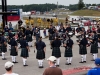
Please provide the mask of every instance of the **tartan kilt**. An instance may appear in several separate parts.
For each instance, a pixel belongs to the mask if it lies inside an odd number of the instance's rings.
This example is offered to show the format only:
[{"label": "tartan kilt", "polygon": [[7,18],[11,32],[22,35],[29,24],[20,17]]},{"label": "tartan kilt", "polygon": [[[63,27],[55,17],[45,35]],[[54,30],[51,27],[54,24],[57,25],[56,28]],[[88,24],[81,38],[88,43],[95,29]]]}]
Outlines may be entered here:
[{"label": "tartan kilt", "polygon": [[50,35],[49,38],[49,40],[53,40],[53,35]]},{"label": "tartan kilt", "polygon": [[79,54],[83,55],[86,54],[87,54],[87,50],[86,46],[80,45],[79,50]]},{"label": "tartan kilt", "polygon": [[45,54],[44,50],[37,50],[36,59],[45,59]]},{"label": "tartan kilt", "polygon": [[26,48],[22,48],[21,51],[21,57],[29,57],[28,49]]},{"label": "tartan kilt", "polygon": [[65,48],[65,52],[64,57],[73,57],[73,55],[72,48]]},{"label": "tartan kilt", "polygon": [[31,43],[32,40],[32,36],[29,36],[29,40]]},{"label": "tartan kilt", "polygon": [[18,41],[18,44],[22,39],[22,37],[19,37],[17,41]]},{"label": "tartan kilt", "polygon": [[7,53],[7,46],[4,44],[2,44],[1,49],[1,51],[5,53],[6,51]]},{"label": "tartan kilt", "polygon": [[30,38],[29,36],[30,35],[26,35],[26,39],[28,43]]},{"label": "tartan kilt", "polygon": [[17,56],[18,54],[18,52],[17,52],[15,47],[13,46],[11,46],[11,50],[10,55],[13,56]]},{"label": "tartan kilt", "polygon": [[91,44],[91,48],[90,53],[98,53],[98,47],[97,43],[95,44]]},{"label": "tartan kilt", "polygon": [[59,47],[53,47],[52,54],[52,56],[55,56],[57,58],[61,57],[61,52]]}]

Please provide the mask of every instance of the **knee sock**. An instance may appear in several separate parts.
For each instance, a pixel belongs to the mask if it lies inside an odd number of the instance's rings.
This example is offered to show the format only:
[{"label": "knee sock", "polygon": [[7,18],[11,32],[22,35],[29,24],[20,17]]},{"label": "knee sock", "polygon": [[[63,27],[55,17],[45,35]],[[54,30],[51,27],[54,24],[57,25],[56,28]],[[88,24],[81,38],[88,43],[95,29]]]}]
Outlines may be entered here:
[{"label": "knee sock", "polygon": [[83,62],[84,57],[85,56],[81,55],[81,61]]},{"label": "knee sock", "polygon": [[61,64],[60,63],[60,58],[57,58],[56,66],[57,65]]},{"label": "knee sock", "polygon": [[43,60],[40,60],[40,66],[43,66]]},{"label": "knee sock", "polygon": [[5,58],[5,54],[6,53],[2,52],[2,58]]},{"label": "knee sock", "polygon": [[27,59],[23,58],[23,65],[27,65],[26,64]]},{"label": "knee sock", "polygon": [[73,62],[72,61],[72,57],[69,58],[69,63]]},{"label": "knee sock", "polygon": [[13,56],[11,56],[12,60],[13,63],[14,61],[14,60]]},{"label": "knee sock", "polygon": [[16,56],[13,56],[14,62],[16,62]]},{"label": "knee sock", "polygon": [[38,63],[40,67],[41,65],[41,60],[38,60]]},{"label": "knee sock", "polygon": [[93,59],[95,60],[97,58],[97,54],[93,54]]},{"label": "knee sock", "polygon": [[71,63],[68,61],[70,61],[69,56],[67,59],[67,63]]},{"label": "knee sock", "polygon": [[83,61],[86,61],[86,55],[84,55],[84,57]]}]

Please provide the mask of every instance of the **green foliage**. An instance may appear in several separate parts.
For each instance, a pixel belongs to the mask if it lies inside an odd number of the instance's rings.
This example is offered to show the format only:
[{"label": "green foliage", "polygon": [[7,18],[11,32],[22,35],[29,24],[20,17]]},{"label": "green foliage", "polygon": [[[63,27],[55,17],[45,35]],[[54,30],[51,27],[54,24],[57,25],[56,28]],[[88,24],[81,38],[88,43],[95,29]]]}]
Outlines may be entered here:
[{"label": "green foliage", "polygon": [[78,9],[80,10],[84,7],[84,3],[83,0],[79,0],[78,5]]},{"label": "green foliage", "polygon": [[78,4],[74,4],[72,5],[70,4],[68,8],[70,9],[68,10],[76,11],[74,10],[78,10]]},{"label": "green foliage", "polygon": [[[29,11],[39,11],[44,12],[48,10],[49,11],[52,9],[53,10],[57,8],[57,5],[55,4],[31,4],[29,5],[9,5],[8,4],[7,9],[24,9],[22,10],[26,12]],[[60,5],[59,4],[59,8],[64,8],[66,6]],[[0,10],[2,8],[0,5]]]}]

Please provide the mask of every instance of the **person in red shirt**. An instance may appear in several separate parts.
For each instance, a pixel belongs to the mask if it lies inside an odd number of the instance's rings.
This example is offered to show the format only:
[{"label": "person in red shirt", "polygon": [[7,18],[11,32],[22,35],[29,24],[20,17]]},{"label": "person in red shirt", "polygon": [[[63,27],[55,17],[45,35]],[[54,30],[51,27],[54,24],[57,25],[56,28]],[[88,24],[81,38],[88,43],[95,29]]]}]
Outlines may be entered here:
[{"label": "person in red shirt", "polygon": [[96,31],[96,29],[94,25],[92,27],[92,31]]}]

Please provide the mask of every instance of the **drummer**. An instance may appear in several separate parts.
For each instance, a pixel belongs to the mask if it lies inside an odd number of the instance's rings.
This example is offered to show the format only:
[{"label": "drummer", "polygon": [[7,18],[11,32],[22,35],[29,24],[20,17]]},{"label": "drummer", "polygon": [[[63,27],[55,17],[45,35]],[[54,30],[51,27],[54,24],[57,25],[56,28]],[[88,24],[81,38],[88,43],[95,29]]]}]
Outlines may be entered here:
[{"label": "drummer", "polygon": [[70,32],[72,32],[72,29],[70,25],[67,25],[66,31],[69,33]]},{"label": "drummer", "polygon": [[83,30],[82,29],[79,24],[78,27],[76,30],[77,34],[78,33]]}]

